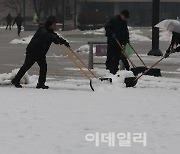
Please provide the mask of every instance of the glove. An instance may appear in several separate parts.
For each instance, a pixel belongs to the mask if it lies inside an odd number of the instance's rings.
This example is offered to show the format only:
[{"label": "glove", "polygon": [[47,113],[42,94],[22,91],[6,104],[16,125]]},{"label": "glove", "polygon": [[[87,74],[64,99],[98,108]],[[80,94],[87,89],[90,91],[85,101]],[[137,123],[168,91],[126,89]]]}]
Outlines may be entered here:
[{"label": "glove", "polygon": [[114,39],[116,39],[116,34],[114,32],[112,35],[113,40]]},{"label": "glove", "polygon": [[168,58],[170,55],[170,53],[166,52],[164,56],[166,58]]},{"label": "glove", "polygon": [[65,42],[64,45],[69,48],[70,48],[70,44],[67,42]]}]

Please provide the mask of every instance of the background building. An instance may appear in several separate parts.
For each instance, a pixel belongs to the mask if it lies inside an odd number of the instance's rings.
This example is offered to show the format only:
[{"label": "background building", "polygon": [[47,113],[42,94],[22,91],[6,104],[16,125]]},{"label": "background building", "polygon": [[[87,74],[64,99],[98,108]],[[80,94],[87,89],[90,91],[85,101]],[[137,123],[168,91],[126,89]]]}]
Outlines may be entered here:
[{"label": "background building", "polygon": [[[117,14],[123,9],[127,9],[130,11],[131,17],[129,21],[129,22],[131,25],[142,26],[149,26],[151,25],[152,9],[152,0],[78,0],[78,4],[82,11],[84,7],[84,9],[90,11],[100,11],[104,12],[107,16],[109,18],[116,14]],[[160,19],[172,18],[176,19],[179,15],[180,17],[180,0],[161,0],[161,6],[160,15]]]},{"label": "background building", "polygon": [[[117,14],[123,9],[127,9],[130,11],[131,17],[129,20],[129,24],[133,26],[151,26],[152,6],[152,0],[54,0],[54,5],[50,10],[46,11],[42,11],[40,20],[41,19],[42,21],[47,15],[52,14],[56,15],[58,18],[59,22],[63,23],[64,20],[64,23],[65,27],[70,28],[76,27],[77,19],[78,14],[81,12],[90,11],[88,12],[99,11],[105,13],[107,18],[108,19]],[[176,19],[180,14],[180,0],[161,0],[161,4],[160,19],[171,18]],[[5,20],[6,15],[10,12],[12,16],[16,16],[17,12],[13,9],[5,5],[6,0],[1,0],[0,3],[0,25],[5,24]],[[26,20],[29,25],[32,21],[32,17],[35,12],[36,12],[33,6],[30,2],[32,0],[26,0]],[[16,0],[22,2],[22,7],[23,5],[23,1],[25,0]]]}]

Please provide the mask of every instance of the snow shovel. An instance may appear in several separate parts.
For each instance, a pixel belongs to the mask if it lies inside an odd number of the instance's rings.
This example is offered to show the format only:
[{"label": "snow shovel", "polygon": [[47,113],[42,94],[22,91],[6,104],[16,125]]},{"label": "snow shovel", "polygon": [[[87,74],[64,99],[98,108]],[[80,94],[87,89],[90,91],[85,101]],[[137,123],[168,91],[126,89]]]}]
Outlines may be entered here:
[{"label": "snow shovel", "polygon": [[123,54],[128,60],[131,64],[133,68],[131,68],[131,70],[135,76],[136,76],[141,73],[144,72],[145,72],[146,68],[144,67],[136,67],[136,66],[128,56],[120,43],[116,38],[116,41],[121,49]]},{"label": "snow shovel", "polygon": [[[78,58],[78,59],[81,63],[81,65],[82,63],[84,67],[92,74],[95,79],[99,79],[101,81],[107,81],[111,83],[112,83],[112,78],[101,78],[103,77],[98,78],[94,73],[95,72],[90,71],[92,70],[90,69],[89,68],[78,55],[78,53],[77,55],[75,51],[74,51],[69,47],[68,49],[71,51],[74,56]],[[92,79],[90,82],[91,89],[94,91],[93,89],[94,89],[92,85]]]},{"label": "snow shovel", "polygon": [[[85,71],[86,70],[83,70],[80,64],[75,60],[71,54],[69,54],[69,52],[64,49],[60,44],[59,46],[62,50],[63,48],[63,51],[68,57],[75,65],[77,67],[78,67],[83,74],[90,82],[90,86],[93,92],[94,91],[95,91],[92,84],[92,80],[89,76]],[[92,75],[93,77],[100,80],[101,81],[107,81],[111,83],[112,83],[112,78],[98,78],[87,66],[82,60],[73,50],[69,48],[71,51],[80,61],[88,70]]]},{"label": "snow shovel", "polygon": [[136,66],[131,60],[126,53],[124,49],[118,40],[116,39],[117,44],[118,44],[121,49],[123,54],[128,60],[131,64],[134,69],[136,68]]},{"label": "snow shovel", "polygon": [[[163,60],[165,59],[165,56],[163,57],[154,64],[143,73],[138,77],[129,77],[125,78],[124,82],[126,85],[126,87],[134,87],[137,83],[137,82],[141,77],[147,73],[154,67],[158,64]],[[169,55],[171,54],[170,52]]]},{"label": "snow shovel", "polygon": [[[134,68],[132,68],[132,70],[133,72],[138,73],[138,74],[137,74],[134,76],[138,75],[140,73],[146,72],[145,71],[149,68],[147,66],[137,52],[132,46],[130,43],[129,45],[137,56],[144,66],[145,67],[141,66],[143,67],[139,67],[135,68],[137,69],[136,72],[134,69],[133,71]],[[159,77],[163,76],[161,74],[161,70],[156,68],[153,68],[147,72],[146,75],[158,77]],[[137,70],[138,70],[139,70],[138,72]]]}]

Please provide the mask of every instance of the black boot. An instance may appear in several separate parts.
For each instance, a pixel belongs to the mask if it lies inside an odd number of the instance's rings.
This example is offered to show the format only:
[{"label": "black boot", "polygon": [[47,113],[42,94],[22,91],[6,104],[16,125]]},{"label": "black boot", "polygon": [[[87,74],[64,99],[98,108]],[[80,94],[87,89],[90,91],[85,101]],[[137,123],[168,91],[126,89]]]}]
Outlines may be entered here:
[{"label": "black boot", "polygon": [[49,89],[49,86],[43,85],[45,84],[40,84],[38,83],[36,87],[38,89]]},{"label": "black boot", "polygon": [[22,85],[14,79],[10,82],[17,88],[22,88]]}]

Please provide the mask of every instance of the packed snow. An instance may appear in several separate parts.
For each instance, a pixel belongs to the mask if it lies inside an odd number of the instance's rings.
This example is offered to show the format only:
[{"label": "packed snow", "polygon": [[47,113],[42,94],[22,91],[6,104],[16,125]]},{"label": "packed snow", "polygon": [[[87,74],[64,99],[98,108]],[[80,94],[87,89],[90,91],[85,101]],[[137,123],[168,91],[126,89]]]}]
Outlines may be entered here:
[{"label": "packed snow", "polygon": [[[76,51],[82,53],[86,54],[89,53],[90,49],[90,46],[88,45],[83,45],[76,50]],[[96,47],[94,45],[93,49],[93,53],[97,52],[96,51]]]},{"label": "packed snow", "polygon": [[29,43],[31,40],[33,36],[27,36],[29,37],[25,37],[20,39],[15,39],[10,42],[12,44],[29,44]]},{"label": "packed snow", "polygon": [[[178,153],[179,149],[180,121],[180,106],[179,102],[180,98],[180,80],[167,78],[159,78],[144,76],[135,88],[125,88],[123,82],[125,77],[132,76],[132,72],[119,71],[117,76],[113,76],[103,69],[95,69],[95,72],[99,75],[113,77],[113,84],[102,83],[95,87],[97,91],[91,92],[89,85],[89,81],[82,79],[69,79],[62,81],[48,81],[47,83],[51,88],[48,90],[38,90],[34,89],[37,82],[37,76],[30,76],[30,84],[24,85],[24,89],[17,89],[13,87],[0,87],[0,92],[1,96],[0,103],[0,121],[1,125],[0,130],[0,153],[5,154],[67,154],[93,154],[99,154],[100,153],[107,154],[111,153],[116,154],[122,153],[127,154],[161,154]],[[109,147],[107,143],[100,143],[100,147],[95,147],[95,142],[88,142],[84,139],[87,133],[97,133],[95,132],[106,133],[114,132],[117,133],[147,133],[147,148],[140,143],[134,143],[129,147],[122,147],[118,146],[118,141],[117,137],[115,147]]]},{"label": "packed snow", "polygon": [[[0,85],[10,85],[11,83],[11,81],[15,76],[19,70],[20,69],[15,69],[14,71],[13,69],[11,73],[8,73],[0,74]],[[29,82],[29,77],[27,72],[21,80],[20,83],[23,84],[29,84],[30,80]]]}]

